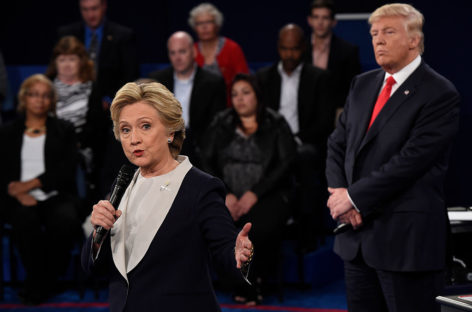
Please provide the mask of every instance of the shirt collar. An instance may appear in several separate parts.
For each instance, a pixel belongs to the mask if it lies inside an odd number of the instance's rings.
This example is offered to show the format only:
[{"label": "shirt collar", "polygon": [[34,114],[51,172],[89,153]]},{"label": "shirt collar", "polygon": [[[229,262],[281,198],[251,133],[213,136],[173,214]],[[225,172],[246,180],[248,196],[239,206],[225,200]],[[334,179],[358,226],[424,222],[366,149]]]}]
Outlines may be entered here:
[{"label": "shirt collar", "polygon": [[194,62],[193,69],[192,73],[188,79],[179,79],[176,74],[175,71],[173,71],[174,81],[178,82],[182,82],[183,83],[188,82],[192,83],[194,80],[196,74],[197,68],[197,64],[195,63]]},{"label": "shirt collar", "polygon": [[[332,38],[332,34],[331,34],[324,43],[320,46],[320,50],[324,51],[328,48],[330,47],[331,42]],[[312,34],[311,39],[311,43],[313,47],[315,47],[316,39],[314,34]]]},{"label": "shirt collar", "polygon": [[303,62],[300,63],[290,75],[289,75],[285,72],[283,68],[282,61],[279,61],[277,68],[280,75],[286,77],[291,78],[289,77],[299,76],[301,73],[303,65]]},{"label": "shirt collar", "polygon": [[105,21],[104,19],[97,29],[93,30],[85,24],[85,34],[87,37],[90,36],[90,38],[95,31],[96,35],[101,37],[101,36],[103,33],[104,25]]},{"label": "shirt collar", "polygon": [[409,76],[418,68],[421,63],[421,57],[419,54],[414,60],[404,67],[399,71],[393,74],[393,75],[386,72],[384,78],[384,82],[388,77],[393,76],[397,85],[399,86],[405,81],[406,81]]}]

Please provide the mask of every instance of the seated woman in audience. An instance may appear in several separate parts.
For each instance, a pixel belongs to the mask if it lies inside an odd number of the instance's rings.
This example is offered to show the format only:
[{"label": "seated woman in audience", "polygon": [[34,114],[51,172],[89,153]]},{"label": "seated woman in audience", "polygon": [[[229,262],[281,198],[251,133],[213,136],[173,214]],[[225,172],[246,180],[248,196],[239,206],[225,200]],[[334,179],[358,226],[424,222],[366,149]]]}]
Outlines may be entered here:
[{"label": "seated woman in audience", "polygon": [[195,43],[195,47],[197,52],[196,61],[198,65],[223,77],[227,86],[228,102],[230,104],[229,92],[232,80],[237,73],[249,73],[248,66],[245,57],[241,48],[236,42],[226,37],[220,36],[219,33],[223,23],[223,15],[215,6],[209,3],[202,3],[191,10],[188,22],[192,29],[196,32],[198,39]]},{"label": "seated woman in audience", "polygon": [[[92,151],[96,151],[103,143],[101,134],[105,133],[98,127],[104,123],[100,121],[102,110],[98,101],[94,101],[93,83],[94,79],[94,66],[93,61],[89,58],[86,50],[84,46],[78,39],[73,36],[65,36],[60,39],[54,48],[51,60],[47,70],[46,74],[53,82],[58,94],[58,99],[56,107],[56,113],[57,117],[69,121],[74,125],[79,144],[80,160],[81,167],[86,174],[87,180],[87,186],[92,187],[95,182],[92,175],[94,167],[94,160]],[[95,202],[96,198],[91,199]]]},{"label": "seated woman in audience", "polygon": [[69,122],[55,118],[56,93],[50,80],[42,74],[36,74],[26,79],[22,84],[18,95],[20,118],[0,128],[0,140],[7,150],[0,154],[1,185],[2,197],[6,200],[1,202],[7,218],[13,229],[14,241],[17,245],[26,274],[24,288],[20,294],[21,301],[27,304],[37,304],[46,299],[54,289],[56,279],[68,265],[68,257],[78,225],[75,197],[76,189],[76,142],[74,128]]},{"label": "seated woman in audience", "polygon": [[[237,74],[233,82],[231,92],[233,108],[229,108],[216,116],[207,132],[202,150],[202,169],[221,178],[227,187],[226,204],[236,225],[240,226],[249,221],[254,225],[250,236],[256,249],[253,271],[258,276],[251,276],[256,285],[274,269],[278,255],[280,244],[280,235],[289,214],[290,172],[291,163],[295,156],[296,148],[291,131],[284,118],[275,112],[263,106],[259,95],[259,91],[254,77],[246,74]],[[248,290],[238,289],[234,297],[235,301],[256,304],[262,299],[256,287]]]}]

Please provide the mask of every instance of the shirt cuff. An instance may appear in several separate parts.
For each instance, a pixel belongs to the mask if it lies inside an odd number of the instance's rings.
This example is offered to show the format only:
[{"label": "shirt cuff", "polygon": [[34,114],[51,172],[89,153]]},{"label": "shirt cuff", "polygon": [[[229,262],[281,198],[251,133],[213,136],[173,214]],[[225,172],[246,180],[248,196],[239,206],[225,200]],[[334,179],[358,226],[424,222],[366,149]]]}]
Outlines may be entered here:
[{"label": "shirt cuff", "polygon": [[355,210],[359,213],[360,213],[360,211],[357,207],[356,204],[355,204],[350,196],[348,191],[347,190],[347,195],[349,200],[353,206]]}]

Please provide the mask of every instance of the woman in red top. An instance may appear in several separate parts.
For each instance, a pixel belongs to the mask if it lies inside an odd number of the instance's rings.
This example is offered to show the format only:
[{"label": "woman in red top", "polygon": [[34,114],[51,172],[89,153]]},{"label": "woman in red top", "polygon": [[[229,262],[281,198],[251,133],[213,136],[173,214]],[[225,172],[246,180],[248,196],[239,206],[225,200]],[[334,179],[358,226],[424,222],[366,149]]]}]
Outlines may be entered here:
[{"label": "woman in red top", "polygon": [[[249,71],[247,63],[241,47],[234,41],[228,38],[219,35],[219,31],[223,23],[223,15],[215,6],[209,3],[203,3],[193,8],[190,12],[189,24],[197,34],[198,40],[195,44],[196,52],[196,61],[200,67],[204,68],[223,77],[227,87],[227,95],[231,94],[229,89],[234,76],[238,73],[248,73]],[[228,97],[228,107],[230,105],[229,96]]]}]

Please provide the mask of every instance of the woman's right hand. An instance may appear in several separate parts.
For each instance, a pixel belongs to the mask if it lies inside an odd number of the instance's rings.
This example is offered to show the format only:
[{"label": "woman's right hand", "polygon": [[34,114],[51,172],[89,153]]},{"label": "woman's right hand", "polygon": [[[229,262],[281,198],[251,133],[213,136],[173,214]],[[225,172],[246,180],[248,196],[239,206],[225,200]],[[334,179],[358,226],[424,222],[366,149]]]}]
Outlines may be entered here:
[{"label": "woman's right hand", "polygon": [[91,222],[94,227],[101,226],[107,230],[113,227],[113,225],[120,216],[121,216],[122,212],[121,210],[115,210],[109,201],[105,200],[102,200],[93,206],[93,210],[91,216]]}]

